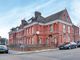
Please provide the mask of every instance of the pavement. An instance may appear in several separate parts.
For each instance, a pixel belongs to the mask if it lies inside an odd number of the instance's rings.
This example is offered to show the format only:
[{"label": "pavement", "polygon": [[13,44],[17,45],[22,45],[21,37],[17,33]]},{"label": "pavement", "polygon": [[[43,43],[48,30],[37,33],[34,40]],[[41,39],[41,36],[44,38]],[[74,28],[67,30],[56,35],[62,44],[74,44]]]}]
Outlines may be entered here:
[{"label": "pavement", "polygon": [[9,50],[9,54],[18,54],[16,55],[21,54],[25,54],[36,53],[42,52],[53,51],[53,50],[56,51],[59,49],[57,48],[53,49],[45,49],[41,50],[29,51],[21,51]]},{"label": "pavement", "polygon": [[7,60],[5,59],[10,60],[80,60],[80,48],[76,48],[76,49],[63,50],[53,49],[49,49],[45,50],[47,49],[43,50],[37,50],[37,54],[35,50],[34,53],[31,53],[30,51],[30,53],[31,54],[26,54],[29,53],[28,50],[27,53],[25,52],[24,53],[20,51],[16,51],[10,50],[10,52],[9,50],[10,54],[0,54],[0,60]]}]

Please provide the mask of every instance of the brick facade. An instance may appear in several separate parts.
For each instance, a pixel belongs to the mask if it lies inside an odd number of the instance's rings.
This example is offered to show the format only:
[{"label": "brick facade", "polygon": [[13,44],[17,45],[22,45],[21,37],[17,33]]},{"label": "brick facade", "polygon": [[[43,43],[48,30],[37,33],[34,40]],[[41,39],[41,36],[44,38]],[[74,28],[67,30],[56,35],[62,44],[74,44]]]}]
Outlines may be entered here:
[{"label": "brick facade", "polygon": [[[24,20],[26,19],[22,20],[23,24],[22,22],[21,25],[15,28],[12,28],[10,32],[9,33],[9,43],[10,45],[14,45],[14,44],[18,45],[22,44],[26,46],[38,46],[38,45],[42,46],[46,45],[47,46],[60,46],[58,45],[65,43],[63,42],[68,42],[72,41],[76,40],[74,41],[78,40],[78,37],[75,36],[80,36],[78,34],[79,30],[77,26],[76,30],[73,26],[73,23],[72,23],[70,18],[68,14],[66,9],[64,10],[63,10],[57,13],[52,15],[45,18],[41,16],[41,13],[37,12],[35,14],[35,18],[31,17],[33,18],[29,19],[30,22],[30,20],[33,22],[28,23],[28,22]],[[75,34],[76,32],[76,35]]]},{"label": "brick facade", "polygon": [[74,25],[73,24],[74,34],[74,41],[78,41],[79,39],[79,27],[78,27]]}]

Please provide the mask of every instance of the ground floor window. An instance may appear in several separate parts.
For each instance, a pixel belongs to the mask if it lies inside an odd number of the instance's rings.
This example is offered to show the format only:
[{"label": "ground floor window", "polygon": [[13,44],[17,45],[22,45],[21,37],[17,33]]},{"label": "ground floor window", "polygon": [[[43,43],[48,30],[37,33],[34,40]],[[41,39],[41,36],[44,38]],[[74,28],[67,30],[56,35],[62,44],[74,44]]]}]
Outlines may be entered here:
[{"label": "ground floor window", "polygon": [[39,44],[43,43],[42,42],[42,39],[40,37],[39,39]]},{"label": "ground floor window", "polygon": [[66,34],[65,33],[63,34],[64,42],[66,42]]},{"label": "ground floor window", "polygon": [[49,39],[47,38],[46,40],[46,44],[49,44]]},{"label": "ground floor window", "polygon": [[68,33],[68,42],[70,42],[70,35]]},{"label": "ground floor window", "polygon": [[32,44],[34,44],[34,38],[32,38]]}]

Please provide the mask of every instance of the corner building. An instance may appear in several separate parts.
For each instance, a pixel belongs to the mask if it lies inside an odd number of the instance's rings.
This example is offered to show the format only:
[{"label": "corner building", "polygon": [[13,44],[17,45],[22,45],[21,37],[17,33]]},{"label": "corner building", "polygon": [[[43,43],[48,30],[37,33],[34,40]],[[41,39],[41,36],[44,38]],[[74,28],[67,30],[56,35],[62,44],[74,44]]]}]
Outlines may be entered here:
[{"label": "corner building", "polygon": [[[74,25],[71,20],[69,15],[66,9],[63,10],[47,17],[43,17],[40,12],[36,11],[35,13],[35,17],[30,18],[28,21],[28,23],[25,19],[21,20],[21,25],[11,29],[11,31],[9,33],[9,44],[11,45],[15,45],[17,46],[23,44],[21,45],[30,46],[52,46],[56,47],[66,42],[76,41],[76,36],[80,36],[79,35],[79,31],[78,26],[76,30],[75,28],[76,31],[77,29],[77,35],[74,34],[74,27],[72,26]],[[77,38],[78,41],[78,37]]]}]

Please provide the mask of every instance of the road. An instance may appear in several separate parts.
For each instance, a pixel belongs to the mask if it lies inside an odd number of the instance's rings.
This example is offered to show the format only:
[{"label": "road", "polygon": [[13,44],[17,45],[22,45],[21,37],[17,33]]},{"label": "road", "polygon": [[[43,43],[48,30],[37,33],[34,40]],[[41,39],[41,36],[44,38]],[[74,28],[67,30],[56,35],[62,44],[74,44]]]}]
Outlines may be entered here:
[{"label": "road", "polygon": [[76,48],[78,49],[65,50],[56,50],[44,52],[35,53],[25,54],[19,54],[21,55],[17,54],[19,55],[13,54],[12,55],[10,51],[10,54],[0,54],[0,60],[80,60],[80,48]]}]

